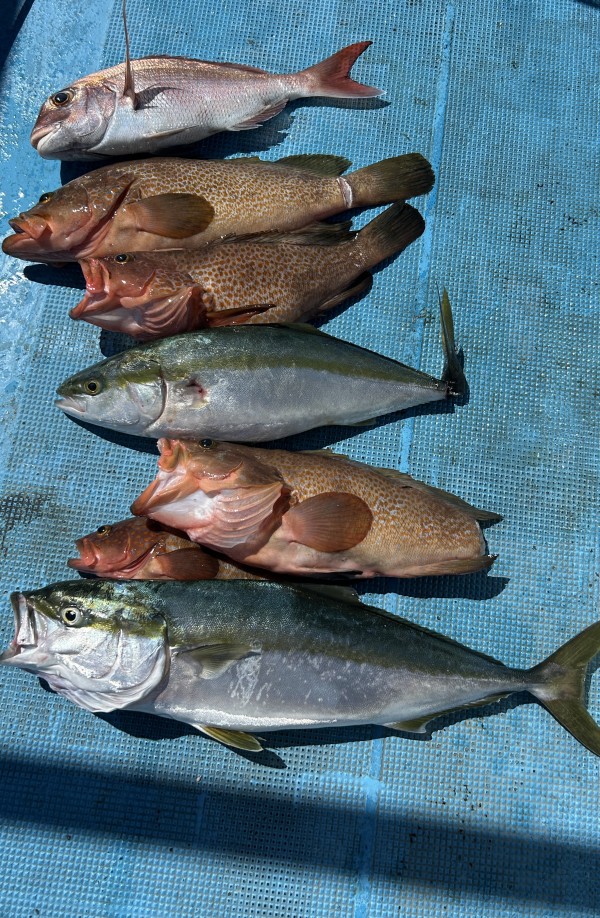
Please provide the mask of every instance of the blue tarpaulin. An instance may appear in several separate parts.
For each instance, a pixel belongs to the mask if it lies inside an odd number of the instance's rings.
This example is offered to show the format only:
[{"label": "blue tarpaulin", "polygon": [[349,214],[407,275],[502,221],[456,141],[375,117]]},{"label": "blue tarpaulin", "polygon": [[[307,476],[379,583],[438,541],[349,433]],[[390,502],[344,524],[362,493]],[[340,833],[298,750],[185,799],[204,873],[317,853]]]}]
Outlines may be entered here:
[{"label": "blue tarpaulin", "polygon": [[[471,391],[467,404],[416,410],[398,420],[364,429],[315,431],[290,443],[309,449],[327,445],[367,463],[398,468],[504,515],[504,522],[486,530],[490,551],[500,556],[488,575],[363,583],[359,591],[368,600],[515,666],[532,666],[600,615],[599,466],[600,421],[599,172],[600,3],[589,0],[383,0],[376,4],[258,0],[128,0],[133,56],[163,53],[245,63],[278,72],[302,69],[355,40],[374,40],[352,72],[356,79],[386,89],[384,100],[357,103],[320,100],[294,103],[260,129],[212,138],[197,150],[207,157],[260,153],[266,160],[308,151],[346,155],[356,168],[399,153],[419,150],[433,162],[437,183],[428,197],[414,202],[426,216],[427,231],[410,249],[377,272],[371,293],[324,324],[327,331],[435,374],[442,368],[436,288],[448,287]],[[599,762],[526,696],[437,721],[430,741],[412,740],[377,727],[272,734],[262,765],[170,721],[125,712],[95,717],[46,690],[28,673],[0,669],[0,812],[2,823],[0,914],[16,918],[130,918],[378,916],[571,916],[600,914]],[[101,358],[111,337],[67,316],[81,295],[78,270],[36,266],[3,256],[0,265],[0,511],[2,579],[0,633],[5,647],[14,635],[8,593],[68,578],[74,538],[127,515],[130,502],[155,475],[156,452],[74,423],[53,407],[54,389],[63,378]],[[2,235],[10,232],[6,221],[79,172],[77,165],[43,161],[30,146],[28,136],[43,98],[77,77],[124,59],[120,1],[5,0],[0,118]],[[600,717],[600,689],[591,681],[589,707]]]}]

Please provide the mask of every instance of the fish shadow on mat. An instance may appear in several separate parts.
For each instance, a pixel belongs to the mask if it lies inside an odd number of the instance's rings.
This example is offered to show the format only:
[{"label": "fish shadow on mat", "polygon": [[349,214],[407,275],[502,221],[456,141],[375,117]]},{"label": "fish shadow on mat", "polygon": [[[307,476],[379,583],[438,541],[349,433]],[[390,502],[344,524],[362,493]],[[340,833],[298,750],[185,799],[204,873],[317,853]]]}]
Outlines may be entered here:
[{"label": "fish shadow on mat", "polygon": [[491,576],[487,571],[479,571],[474,573],[450,576],[411,578],[379,578],[348,582],[361,595],[395,593],[399,595],[418,599],[441,598],[456,598],[480,601],[488,600],[499,595],[509,584],[511,578]]},{"label": "fish shadow on mat", "polygon": [[62,267],[38,263],[25,266],[23,273],[28,280],[44,285],[50,285],[84,290],[86,286],[85,279],[78,264],[74,263],[70,263],[66,264]]},{"label": "fish shadow on mat", "polygon": [[140,437],[115,431],[88,423],[76,418],[69,416],[69,420],[81,427],[85,430],[114,445],[128,448],[140,452],[158,456],[157,441],[151,438]]},{"label": "fish shadow on mat", "polygon": [[[252,733],[262,739],[265,748],[259,754],[223,746],[223,756],[232,755],[243,758],[252,764],[264,768],[284,770],[289,766],[278,753],[288,749],[325,747],[388,739],[397,742],[411,741],[421,743],[431,742],[435,734],[463,721],[490,717],[506,713],[522,705],[536,703],[527,692],[521,692],[504,699],[479,707],[458,711],[433,718],[425,732],[421,734],[389,729],[379,725],[364,725],[333,728],[269,731],[260,734],[260,730]],[[122,711],[115,711],[94,715],[118,730],[139,739],[154,740],[174,740],[186,736],[195,736],[200,743],[217,741],[207,737],[185,724],[143,713]]]},{"label": "fish shadow on mat", "polygon": [[105,358],[111,357],[118,353],[128,350],[135,346],[139,346],[142,342],[137,342],[131,336],[121,333],[113,332],[102,330],[99,339],[99,347],[102,354]]}]

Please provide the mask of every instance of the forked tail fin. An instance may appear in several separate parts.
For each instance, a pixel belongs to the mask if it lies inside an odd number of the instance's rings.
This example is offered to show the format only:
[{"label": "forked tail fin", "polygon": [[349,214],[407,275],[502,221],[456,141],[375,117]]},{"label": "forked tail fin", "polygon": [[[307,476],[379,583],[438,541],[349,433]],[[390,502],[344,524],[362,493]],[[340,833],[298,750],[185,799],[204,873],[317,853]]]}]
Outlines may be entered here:
[{"label": "forked tail fin", "polygon": [[453,396],[464,396],[468,390],[468,384],[463,369],[461,360],[456,348],[453,317],[448,293],[445,288],[440,298],[440,308],[442,335],[442,342],[445,358],[445,362],[442,379],[448,386],[448,395]]},{"label": "forked tail fin", "polygon": [[538,684],[528,689],[547,709],[563,727],[573,735],[579,742],[596,755],[600,757],[600,727],[590,715],[585,705],[585,683],[589,665],[593,658],[600,653],[600,622],[596,622],[570,640],[544,661],[529,671],[529,675],[538,680]]},{"label": "forked tail fin", "polygon": [[330,57],[300,72],[302,76],[306,78],[305,83],[307,88],[306,95],[339,98],[366,98],[381,95],[383,91],[377,88],[356,82],[349,75],[350,70],[358,57],[372,44],[369,40],[353,44],[342,49]]}]

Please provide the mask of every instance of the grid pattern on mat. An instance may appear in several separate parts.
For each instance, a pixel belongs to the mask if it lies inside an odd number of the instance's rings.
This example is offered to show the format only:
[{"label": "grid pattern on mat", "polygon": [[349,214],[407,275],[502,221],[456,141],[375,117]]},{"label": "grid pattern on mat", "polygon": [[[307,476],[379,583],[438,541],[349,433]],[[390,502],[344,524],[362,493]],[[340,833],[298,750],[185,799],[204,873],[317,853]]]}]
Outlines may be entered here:
[{"label": "grid pattern on mat", "polygon": [[[427,217],[427,233],[405,253],[376,273],[372,293],[326,322],[327,331],[437,374],[441,367],[436,287],[448,286],[470,386],[470,401],[453,409],[422,410],[366,430],[316,431],[292,442],[312,449],[328,444],[363,461],[400,468],[505,516],[486,536],[498,560],[488,576],[361,584],[364,598],[517,666],[531,666],[599,615],[599,420],[598,141],[600,9],[595,0],[444,0],[383,0],[379,4],[230,0],[128,0],[133,54],[168,53],[236,61],[275,71],[299,70],[357,39],[375,42],[353,69],[357,79],[386,89],[385,103],[296,102],[261,129],[209,139],[201,150],[206,157],[259,153],[268,160],[309,150],[344,154],[357,166],[416,149],[432,159],[438,179],[432,195],[416,203]],[[27,673],[0,671],[0,760],[3,855],[0,870],[0,914],[18,918],[131,918],[375,916],[575,916],[600,912],[599,764],[538,706],[505,700],[485,713],[445,717],[428,742],[396,737],[378,728],[274,734],[268,767],[261,767],[173,722],[125,713],[94,717],[46,691]],[[101,357],[97,330],[68,321],[67,313],[79,297],[77,272],[26,265],[2,256],[0,315],[0,540],[2,572],[0,630],[4,647],[13,635],[8,592],[65,578],[74,537],[125,515],[130,502],[154,474],[155,456],[73,424],[51,407],[54,388],[62,378]],[[82,74],[123,59],[119,1],[34,0],[8,12],[8,35],[15,39],[1,76],[2,215],[13,216],[60,182],[61,166],[40,160],[27,141],[41,99]],[[592,681],[589,707],[600,716],[600,691]],[[63,181],[78,172],[66,163]]]}]

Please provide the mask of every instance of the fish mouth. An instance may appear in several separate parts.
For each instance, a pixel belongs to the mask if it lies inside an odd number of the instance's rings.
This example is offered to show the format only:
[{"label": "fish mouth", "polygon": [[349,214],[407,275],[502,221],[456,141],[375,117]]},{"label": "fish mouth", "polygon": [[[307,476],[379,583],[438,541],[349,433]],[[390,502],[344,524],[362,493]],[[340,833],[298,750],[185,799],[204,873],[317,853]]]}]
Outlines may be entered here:
[{"label": "fish mouth", "polygon": [[56,127],[44,125],[36,126],[35,125],[30,135],[30,142],[42,157],[50,155],[55,156],[57,151],[47,149],[52,143],[53,138],[57,132]]},{"label": "fish mouth", "polygon": [[131,506],[131,512],[136,516],[146,516],[150,515],[160,508],[175,501],[181,500],[198,491],[198,485],[193,475],[175,476],[174,480],[171,476],[161,477],[160,472],[158,477],[138,496]]},{"label": "fish mouth", "polygon": [[[21,215],[8,221],[15,233],[6,237],[2,244],[3,253],[11,255],[26,254],[38,255],[39,250],[40,241],[49,228],[47,221],[39,217],[27,217]],[[44,258],[53,259],[53,253],[42,252]]]},{"label": "fish mouth", "polygon": [[[122,285],[122,290],[111,290],[110,284],[111,280],[110,268],[98,258],[89,257],[80,261],[80,265],[86,281],[86,292],[83,298],[69,313],[70,317],[77,320],[83,317],[105,312],[112,308],[119,307],[135,306],[147,296],[149,288],[157,274],[154,270],[145,282],[136,286],[131,290],[131,284]],[[131,300],[130,304],[126,303],[127,299]]]},{"label": "fish mouth", "polygon": [[23,666],[27,662],[27,658],[37,652],[40,640],[44,638],[44,634],[40,634],[40,627],[44,622],[36,616],[34,607],[27,599],[23,593],[14,592],[9,596],[15,620],[15,636],[7,649],[0,656],[0,664],[8,664],[13,663],[18,666]]},{"label": "fish mouth", "polygon": [[85,537],[75,541],[75,546],[81,557],[67,560],[67,566],[78,571],[93,572],[99,561],[99,557],[92,543]]},{"label": "fish mouth", "polygon": [[[77,417],[81,417],[84,416],[87,410],[87,404],[85,396],[62,396],[62,395],[54,401],[55,406],[67,414]],[[60,394],[60,389],[56,391]]]},{"label": "fish mouth", "polygon": [[69,313],[71,318],[77,320],[84,316],[104,311],[106,307],[118,305],[118,299],[108,291],[108,283],[110,275],[98,258],[88,258],[80,260],[80,266],[86,280],[86,292],[81,300]]}]

